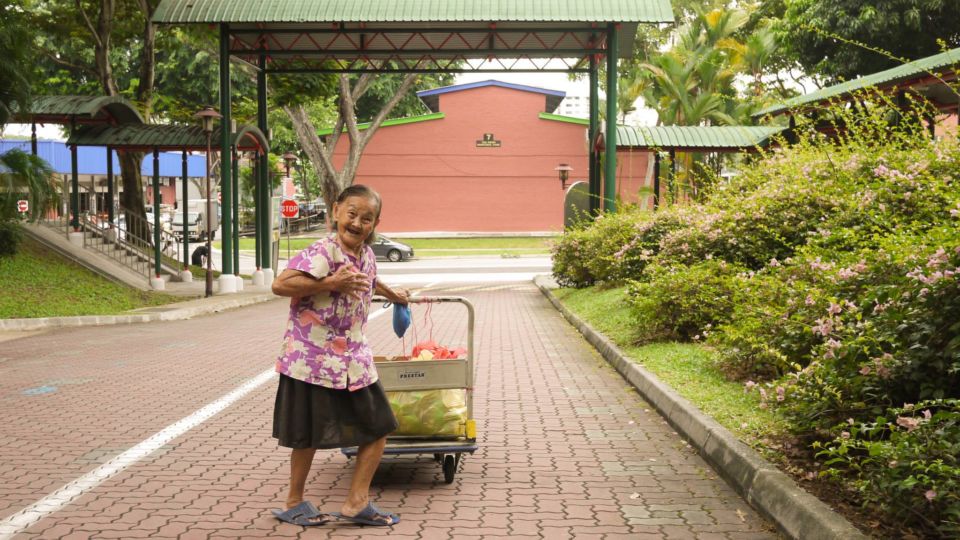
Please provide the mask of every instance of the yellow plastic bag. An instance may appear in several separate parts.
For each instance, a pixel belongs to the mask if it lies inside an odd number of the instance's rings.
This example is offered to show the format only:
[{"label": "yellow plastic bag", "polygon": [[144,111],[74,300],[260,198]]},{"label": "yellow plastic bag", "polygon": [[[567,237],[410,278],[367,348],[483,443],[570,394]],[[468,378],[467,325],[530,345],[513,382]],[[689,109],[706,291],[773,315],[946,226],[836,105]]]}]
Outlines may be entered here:
[{"label": "yellow plastic bag", "polygon": [[464,436],[467,418],[466,389],[442,389],[440,390],[396,391],[387,392],[388,399],[400,426],[393,435],[435,437],[449,437]]}]

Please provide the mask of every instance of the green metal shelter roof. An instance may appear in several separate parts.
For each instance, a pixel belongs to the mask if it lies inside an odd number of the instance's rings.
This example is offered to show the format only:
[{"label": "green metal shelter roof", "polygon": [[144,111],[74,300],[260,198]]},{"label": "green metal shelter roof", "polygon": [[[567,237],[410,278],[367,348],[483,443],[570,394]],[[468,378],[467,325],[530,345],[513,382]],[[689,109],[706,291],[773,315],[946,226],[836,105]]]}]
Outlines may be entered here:
[{"label": "green metal shelter roof", "polygon": [[767,126],[660,126],[650,127],[618,126],[617,131],[618,147],[651,148],[685,151],[737,151],[767,144],[770,138],[786,128]]},{"label": "green metal shelter roof", "polygon": [[122,124],[144,124],[143,119],[133,105],[124,98],[115,96],[41,96],[34,98],[28,111],[19,113],[14,117],[14,121],[59,124],[70,124],[72,120],[78,124],[89,124],[94,123],[107,124],[111,123]]},{"label": "green metal shelter roof", "polygon": [[[141,151],[160,150],[169,150],[206,151],[208,142],[207,135],[200,126],[152,125],[127,125],[117,126],[97,125],[80,128],[68,139],[67,144],[81,146],[99,146]],[[266,138],[259,129],[251,125],[240,125],[230,142],[240,151],[255,151],[265,154],[269,148]],[[214,149],[219,148],[220,126],[214,128],[210,138]]]},{"label": "green metal shelter roof", "polygon": [[[230,35],[230,54],[256,65],[262,54],[270,72],[338,71],[343,72],[376,70],[426,72],[501,71],[584,71],[590,55],[606,52],[607,24],[619,24],[618,41],[621,58],[630,56],[637,24],[674,22],[669,0],[256,0],[161,0],[152,20],[159,24],[225,24]],[[533,59],[574,59],[561,68],[551,68]],[[470,60],[485,60],[496,64],[492,67],[478,69]]]},{"label": "green metal shelter roof", "polygon": [[359,22],[461,22],[482,21],[487,23],[497,21],[534,22],[673,22],[673,15],[669,1],[653,0],[591,0],[587,1],[523,0],[274,0],[267,1],[220,0],[162,0],[152,20],[158,23],[267,23],[274,22],[307,23],[323,22],[336,23]]},{"label": "green metal shelter roof", "polygon": [[768,107],[754,114],[754,116],[775,115],[808,105],[814,105],[835,98],[842,98],[852,93],[870,88],[886,88],[902,84],[909,86],[919,85],[928,87],[925,93],[932,97],[943,93],[942,99],[955,104],[957,100],[956,93],[946,91],[944,81],[956,80],[956,65],[960,63],[960,47],[939,54],[923,58],[886,70],[818,90],[814,92],[787,100],[781,104]]}]

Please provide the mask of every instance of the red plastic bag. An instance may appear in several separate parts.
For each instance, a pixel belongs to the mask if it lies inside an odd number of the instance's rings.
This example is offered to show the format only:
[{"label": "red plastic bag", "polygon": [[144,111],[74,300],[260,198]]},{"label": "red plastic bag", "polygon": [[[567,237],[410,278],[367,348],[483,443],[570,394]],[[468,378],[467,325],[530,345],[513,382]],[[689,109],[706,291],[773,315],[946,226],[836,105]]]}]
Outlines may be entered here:
[{"label": "red plastic bag", "polygon": [[451,350],[438,344],[431,340],[426,340],[415,345],[412,351],[412,359],[452,359],[461,358],[466,356],[466,350],[462,348],[458,348]]}]

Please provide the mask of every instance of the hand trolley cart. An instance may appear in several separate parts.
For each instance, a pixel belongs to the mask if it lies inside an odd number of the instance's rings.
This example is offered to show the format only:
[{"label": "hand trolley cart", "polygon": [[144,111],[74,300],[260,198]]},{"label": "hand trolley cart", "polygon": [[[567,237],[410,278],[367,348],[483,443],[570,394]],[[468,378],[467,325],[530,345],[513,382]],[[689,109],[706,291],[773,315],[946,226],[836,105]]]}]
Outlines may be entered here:
[{"label": "hand trolley cart", "polygon": [[[461,303],[466,307],[468,317],[466,358],[432,360],[394,360],[377,358],[376,365],[380,380],[388,394],[402,392],[415,397],[417,391],[429,396],[429,391],[462,390],[465,395],[466,413],[454,432],[434,433],[411,435],[392,435],[388,437],[384,455],[432,454],[435,461],[441,464],[446,484],[453,483],[463,453],[474,453],[478,448],[476,441],[476,426],[473,413],[474,357],[474,334],[475,314],[473,305],[465,298],[452,296],[410,297],[410,304],[433,303]],[[357,447],[342,448],[342,453],[350,458],[357,455]]]}]

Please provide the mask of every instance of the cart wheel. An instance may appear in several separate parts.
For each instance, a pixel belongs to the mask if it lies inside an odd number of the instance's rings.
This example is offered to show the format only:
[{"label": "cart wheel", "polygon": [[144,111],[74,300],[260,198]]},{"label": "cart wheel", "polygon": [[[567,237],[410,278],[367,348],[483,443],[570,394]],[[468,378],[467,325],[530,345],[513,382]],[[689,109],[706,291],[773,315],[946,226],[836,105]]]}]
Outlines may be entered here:
[{"label": "cart wheel", "polygon": [[443,470],[445,483],[450,484],[453,482],[455,476],[457,464],[456,459],[453,455],[446,455],[443,462]]}]

